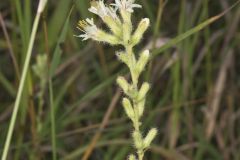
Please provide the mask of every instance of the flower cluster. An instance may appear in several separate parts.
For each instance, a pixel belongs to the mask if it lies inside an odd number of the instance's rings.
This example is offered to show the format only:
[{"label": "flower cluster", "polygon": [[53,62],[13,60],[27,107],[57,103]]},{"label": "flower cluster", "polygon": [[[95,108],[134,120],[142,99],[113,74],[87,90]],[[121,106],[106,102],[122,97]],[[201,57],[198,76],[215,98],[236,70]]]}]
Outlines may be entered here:
[{"label": "flower cluster", "polygon": [[117,52],[117,56],[119,60],[123,62],[129,69],[131,76],[132,83],[130,83],[122,76],[117,77],[117,82],[122,89],[126,96],[123,98],[122,103],[124,110],[126,114],[132,122],[134,130],[132,136],[134,145],[137,151],[137,156],[131,154],[128,159],[131,160],[143,160],[144,154],[149,147],[152,141],[157,133],[157,129],[155,128],[150,129],[145,137],[140,130],[141,122],[141,118],[144,113],[146,98],[146,96],[150,88],[150,84],[144,81],[140,87],[138,82],[140,76],[147,64],[150,59],[150,54],[148,50],[142,52],[139,57],[136,57],[133,50],[133,47],[140,42],[144,33],[149,26],[150,22],[148,18],[143,18],[140,22],[135,30],[133,30],[133,26],[131,20],[131,16],[134,11],[133,8],[141,8],[142,6],[138,4],[134,4],[135,0],[115,0],[115,3],[109,5],[105,5],[103,0],[99,0],[91,2],[91,6],[89,9],[89,11],[99,16],[112,32],[106,32],[99,28],[94,24],[93,19],[88,19],[79,21],[77,28],[84,33],[77,36],[83,38],[83,40],[92,39],[100,42],[104,42],[113,45],[122,45],[125,49],[125,50]]},{"label": "flower cluster", "polygon": [[[130,17],[132,12],[133,12],[133,8],[141,8],[141,5],[137,4],[134,3],[134,0],[115,0],[115,3],[110,4],[109,6],[105,5],[103,0],[98,0],[100,1],[93,1],[91,2],[91,6],[88,10],[93,13],[99,16],[103,21],[109,28],[111,31],[111,33],[107,33],[100,29],[94,24],[93,19],[91,19],[87,18],[86,20],[82,20],[78,22],[77,28],[84,33],[76,36],[76,37],[80,37],[84,40],[91,39],[101,42],[105,42],[114,45],[122,44],[123,45],[131,41],[133,45],[137,44],[140,40],[143,34],[147,28],[149,24],[149,19],[146,18],[141,21],[138,27],[134,33],[133,39],[132,40],[128,39],[131,37],[132,31],[132,25],[130,21]],[[118,11],[121,15],[122,21],[117,13]],[[111,41],[108,40],[110,37]]]},{"label": "flower cluster", "polygon": [[106,17],[110,17],[115,20],[119,20],[118,15],[117,17],[116,11],[115,9],[111,7],[107,7],[104,3],[103,0],[99,0],[101,1],[92,1],[91,4],[92,2],[90,9],[89,7],[89,11],[99,16],[103,19]]},{"label": "flower cluster", "polygon": [[87,40],[87,39],[91,38],[95,40],[99,40],[98,39],[96,35],[98,34],[96,34],[98,31],[98,29],[95,24],[94,25],[93,19],[91,19],[87,18],[86,20],[82,20],[78,22],[78,26],[76,27],[81,31],[85,33],[78,36],[79,37],[83,38],[83,40]]},{"label": "flower cluster", "polygon": [[115,3],[111,4],[111,5],[115,6],[119,9],[121,10],[125,10],[132,13],[134,11],[133,8],[142,8],[142,6],[138,4],[134,4],[134,1],[136,0],[115,0]]}]

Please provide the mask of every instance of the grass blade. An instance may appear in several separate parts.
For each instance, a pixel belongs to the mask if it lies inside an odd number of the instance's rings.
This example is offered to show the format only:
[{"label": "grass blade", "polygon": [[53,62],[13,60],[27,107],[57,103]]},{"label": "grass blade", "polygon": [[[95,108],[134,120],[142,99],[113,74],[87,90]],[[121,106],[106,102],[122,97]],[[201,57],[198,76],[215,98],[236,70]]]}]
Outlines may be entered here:
[{"label": "grass blade", "polygon": [[[11,118],[10,124],[7,135],[2,156],[2,160],[6,160],[10,144],[12,137],[14,126],[16,121],[17,115],[19,108],[20,102],[22,95],[25,82],[27,74],[29,67],[30,60],[33,47],[33,45],[35,38],[39,22],[40,18],[41,12],[37,12],[34,22],[30,39],[26,56],[26,61],[25,59],[24,66],[22,76],[20,80],[19,90],[18,88],[18,90],[16,99],[13,111]],[[41,3],[41,0],[40,1]]]},{"label": "grass blade", "polygon": [[51,132],[52,150],[52,154],[53,160],[56,160],[57,158],[57,154],[56,149],[57,151],[56,142],[56,129],[55,114],[56,104],[54,100],[53,86],[52,83],[52,76],[53,76],[56,69],[60,61],[61,56],[62,52],[61,47],[60,49],[60,44],[64,41],[66,36],[69,23],[70,16],[72,12],[73,8],[74,7],[72,7],[66,20],[64,25],[60,36],[57,43],[56,47],[54,51],[53,58],[51,62],[50,69],[49,81],[49,85],[50,101],[50,109],[51,127]]},{"label": "grass blade", "polygon": [[182,34],[181,34],[175,38],[167,42],[166,44],[159,48],[152,51],[153,55],[155,56],[170,48],[183,40],[196,33],[203,29],[212,23],[216,21],[222,17],[232,9],[240,3],[240,1],[238,1],[229,8],[223,12],[218,15],[214,16],[193,28]]}]

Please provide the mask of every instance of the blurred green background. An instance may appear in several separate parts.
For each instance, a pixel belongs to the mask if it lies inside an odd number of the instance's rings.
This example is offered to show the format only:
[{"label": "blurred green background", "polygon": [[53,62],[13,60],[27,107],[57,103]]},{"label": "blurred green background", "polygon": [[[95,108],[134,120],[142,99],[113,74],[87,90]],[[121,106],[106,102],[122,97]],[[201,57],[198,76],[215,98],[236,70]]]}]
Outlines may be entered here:
[{"label": "blurred green background", "polygon": [[[240,160],[240,110],[239,106],[240,92],[240,22],[240,8],[238,4],[233,9],[227,10],[238,0],[136,0],[144,9],[136,9],[132,20],[136,26],[143,17],[150,17],[151,25],[140,44],[136,49],[137,53],[146,48],[151,49],[153,58],[141,79],[151,82],[151,90],[148,95],[145,115],[142,120],[142,130],[146,132],[150,125],[158,128],[159,132],[154,144],[146,154],[145,160]],[[88,0],[49,0],[45,10],[41,17],[35,42],[28,74],[23,93],[8,157],[9,160],[52,160],[52,154],[56,154],[59,160],[79,160],[89,152],[88,160],[126,160],[129,152],[134,152],[131,140],[132,127],[124,112],[120,102],[123,94],[115,83],[116,75],[127,75],[125,66],[116,59],[115,52],[121,48],[91,41],[84,41],[73,36],[82,33],[76,29],[77,20],[93,17],[99,26],[105,28],[99,18],[87,11],[90,4]],[[0,39],[0,155],[3,149],[14,103],[30,37],[33,22],[37,9],[38,1],[26,0],[1,0],[0,5],[0,22],[1,26]],[[225,13],[210,25],[203,25],[203,21],[210,23],[210,18],[225,11]],[[53,110],[55,124],[52,125],[51,116]],[[51,146],[56,141],[56,148]],[[114,1],[106,0],[107,4]],[[54,128],[55,132],[50,131]]]}]

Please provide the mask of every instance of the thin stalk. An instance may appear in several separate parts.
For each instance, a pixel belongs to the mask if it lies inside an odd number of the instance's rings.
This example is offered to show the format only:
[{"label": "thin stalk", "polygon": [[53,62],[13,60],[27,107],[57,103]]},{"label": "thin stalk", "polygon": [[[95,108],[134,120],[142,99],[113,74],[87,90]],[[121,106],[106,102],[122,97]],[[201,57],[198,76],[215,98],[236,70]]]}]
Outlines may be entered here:
[{"label": "thin stalk", "polygon": [[4,20],[2,15],[0,11],[0,23],[2,27],[3,33],[5,37],[9,51],[11,57],[13,62],[13,64],[17,78],[17,81],[19,81],[20,74],[18,62],[17,63],[16,57],[14,53],[10,38],[9,39],[9,34],[8,34]]},{"label": "thin stalk", "polygon": [[[135,76],[134,71],[134,67],[136,64],[136,60],[135,56],[133,52],[133,48],[132,46],[127,44],[126,46],[125,44],[125,47],[126,51],[129,56],[131,60],[130,63],[129,68],[131,75],[132,83],[136,92],[137,94],[138,92],[138,77]],[[138,132],[140,132],[140,125],[139,118],[138,107],[138,103],[136,99],[132,99],[133,104],[134,116],[133,126],[135,131]],[[144,155],[144,151],[139,149],[137,150],[138,160],[143,160]]]},{"label": "thin stalk", "polygon": [[47,1],[40,0],[38,12],[37,13],[34,22],[30,39],[26,56],[26,59],[24,63],[23,71],[22,76],[20,80],[20,83],[19,88],[17,94],[16,100],[14,106],[8,131],[7,136],[4,147],[2,156],[1,160],[6,160],[9,149],[10,143],[12,138],[14,126],[15,126],[17,115],[19,108],[22,95],[24,86],[26,79],[27,74],[29,66],[33,45],[35,39],[38,26],[40,18],[40,16],[44,8]]},{"label": "thin stalk", "polygon": [[55,110],[53,98],[52,80],[50,77],[49,82],[49,88],[50,98],[50,102],[51,118],[51,132],[52,148],[52,156],[53,160],[56,160],[57,156],[56,151],[56,138],[55,123]]}]

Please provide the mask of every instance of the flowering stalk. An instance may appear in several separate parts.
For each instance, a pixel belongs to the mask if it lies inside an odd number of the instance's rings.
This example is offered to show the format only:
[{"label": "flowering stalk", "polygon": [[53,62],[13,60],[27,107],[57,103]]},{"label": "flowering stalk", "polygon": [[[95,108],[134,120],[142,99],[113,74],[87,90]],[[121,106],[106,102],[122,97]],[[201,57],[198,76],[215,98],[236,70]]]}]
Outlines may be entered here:
[{"label": "flowering stalk", "polygon": [[[81,30],[84,33],[76,37],[83,37],[83,40],[92,39],[98,41],[107,43],[113,45],[122,45],[125,49],[124,51],[120,51],[116,54],[119,60],[123,62],[129,69],[131,76],[132,82],[129,83],[124,77],[120,76],[117,79],[117,83],[122,89],[126,96],[122,99],[122,104],[127,115],[132,122],[134,130],[132,134],[133,140],[134,145],[137,151],[137,155],[132,154],[127,158],[130,160],[143,160],[144,153],[149,147],[152,141],[155,137],[157,133],[157,129],[155,128],[150,129],[145,138],[142,134],[140,130],[141,122],[140,120],[143,114],[145,106],[146,95],[150,88],[149,83],[145,82],[139,88],[139,76],[143,71],[150,58],[150,54],[148,50],[142,52],[139,57],[136,57],[132,48],[139,43],[144,33],[149,26],[149,19],[147,18],[142,19],[138,25],[135,31],[133,31],[133,26],[131,20],[131,16],[134,11],[133,8],[141,8],[141,5],[133,3],[136,0],[115,0],[115,3],[111,4],[110,6],[106,6],[102,0],[97,1],[92,1],[89,11],[99,16],[103,21],[107,25],[111,31],[111,33],[108,33],[100,29],[94,24],[93,19],[87,19],[84,21],[80,21],[77,28]],[[117,13],[119,13],[122,19],[120,19]]]}]

